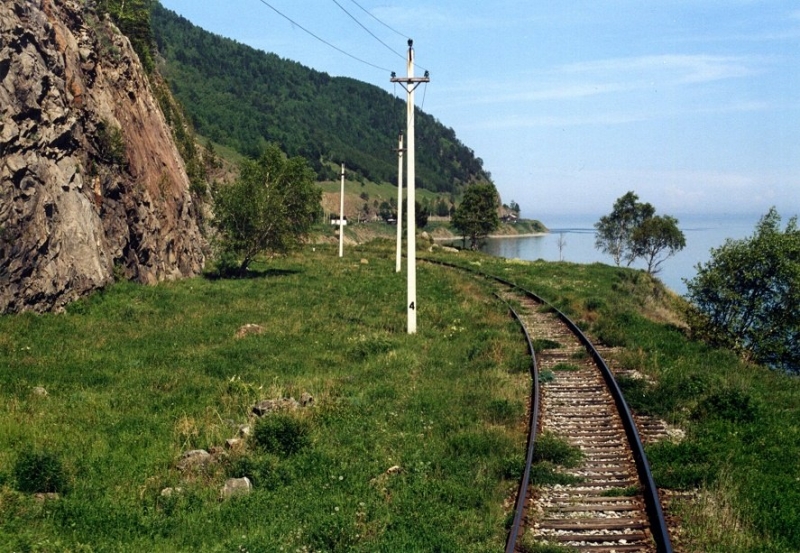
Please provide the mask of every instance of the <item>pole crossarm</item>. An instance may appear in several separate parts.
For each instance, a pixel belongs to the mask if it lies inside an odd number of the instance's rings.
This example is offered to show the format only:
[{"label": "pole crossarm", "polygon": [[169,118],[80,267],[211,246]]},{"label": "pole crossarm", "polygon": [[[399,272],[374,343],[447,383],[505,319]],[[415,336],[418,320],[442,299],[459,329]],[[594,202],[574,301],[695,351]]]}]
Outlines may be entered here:
[{"label": "pole crossarm", "polygon": [[392,73],[392,77],[390,78],[390,82],[395,83],[399,83],[409,93],[415,90],[420,84],[425,83],[429,83],[430,79],[426,71],[426,75],[423,77],[396,77],[394,73]]}]

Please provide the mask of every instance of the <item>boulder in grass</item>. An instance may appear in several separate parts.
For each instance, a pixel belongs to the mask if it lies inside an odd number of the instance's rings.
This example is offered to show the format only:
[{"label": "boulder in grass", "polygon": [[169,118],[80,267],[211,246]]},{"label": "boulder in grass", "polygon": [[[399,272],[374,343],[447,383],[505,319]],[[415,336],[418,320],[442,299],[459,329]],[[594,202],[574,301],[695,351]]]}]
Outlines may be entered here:
[{"label": "boulder in grass", "polygon": [[313,405],[314,403],[314,398],[310,393],[306,392],[304,392],[301,396],[300,400],[300,404],[304,407],[309,407]]},{"label": "boulder in grass", "polygon": [[274,399],[263,400],[257,403],[252,409],[252,411],[256,416],[261,417],[273,412],[289,410],[288,411],[296,410],[301,405],[293,398],[280,398]]},{"label": "boulder in grass", "polygon": [[213,458],[211,454],[208,451],[201,449],[187,451],[183,454],[178,462],[177,466],[178,470],[183,471],[190,470],[190,469],[204,466],[212,462]]},{"label": "boulder in grass", "polygon": [[231,478],[226,481],[224,486],[221,490],[221,496],[225,499],[240,495],[247,495],[252,489],[252,484],[248,477],[244,477],[240,478]]},{"label": "boulder in grass", "polygon": [[264,327],[256,324],[249,324],[242,325],[237,331],[235,337],[240,339],[245,337],[249,335],[258,335],[263,334],[266,330]]},{"label": "boulder in grass", "polygon": [[225,445],[226,448],[232,451],[238,451],[244,448],[245,442],[242,438],[231,438],[226,440]]}]

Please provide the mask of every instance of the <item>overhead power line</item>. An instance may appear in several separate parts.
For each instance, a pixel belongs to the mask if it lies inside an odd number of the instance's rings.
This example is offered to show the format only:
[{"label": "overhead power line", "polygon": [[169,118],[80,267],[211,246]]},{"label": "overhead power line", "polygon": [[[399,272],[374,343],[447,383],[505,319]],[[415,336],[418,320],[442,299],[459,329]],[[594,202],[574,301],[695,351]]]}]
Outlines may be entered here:
[{"label": "overhead power line", "polygon": [[345,12],[348,16],[371,36],[390,51],[395,54],[402,59],[405,59],[405,55],[398,52],[393,49],[373,33],[346,9],[336,0],[332,0],[341,10]]},{"label": "overhead power line", "polygon": [[370,12],[354,0],[351,0],[353,3],[368,15],[374,19],[382,25],[398,35],[404,38],[410,38],[406,35],[398,31],[381,20],[375,16]]},{"label": "overhead power line", "polygon": [[292,24],[319,41],[331,48],[359,62],[385,72],[391,72],[391,70],[374,64],[355,56],[320,37],[274,7],[265,0],[258,0],[263,4],[288,21]]},{"label": "overhead power line", "polygon": [[[406,55],[395,50],[378,37],[365,26],[336,0],[331,0],[363,29],[382,45],[402,59],[406,60]],[[404,34],[394,29],[372,14],[357,2],[355,0],[351,0],[352,2],[368,15],[384,26],[386,27],[400,36],[408,38]],[[414,65],[427,72],[427,69],[417,64]]]}]

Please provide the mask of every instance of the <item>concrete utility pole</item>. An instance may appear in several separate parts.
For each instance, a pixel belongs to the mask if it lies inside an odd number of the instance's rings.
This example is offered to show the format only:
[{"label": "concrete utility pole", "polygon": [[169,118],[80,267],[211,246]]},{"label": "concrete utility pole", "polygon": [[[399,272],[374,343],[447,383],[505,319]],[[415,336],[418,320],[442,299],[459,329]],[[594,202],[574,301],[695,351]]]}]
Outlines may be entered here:
[{"label": "concrete utility pole", "polygon": [[393,73],[390,80],[395,83],[399,83],[407,90],[407,134],[408,138],[407,149],[407,213],[408,287],[407,302],[408,324],[408,334],[415,334],[417,330],[416,270],[415,209],[415,153],[414,92],[420,83],[426,83],[430,81],[427,70],[424,77],[414,78],[414,58],[413,41],[409,38],[408,43],[407,74],[407,78],[399,78]]},{"label": "concrete utility pole", "polygon": [[339,258],[343,257],[343,246],[344,224],[344,193],[345,171],[345,165],[343,162],[341,165],[341,183],[340,202],[339,225]]},{"label": "concrete utility pole", "polygon": [[399,135],[398,158],[398,196],[397,233],[396,264],[396,271],[398,274],[401,270],[402,230],[402,215],[403,213],[402,204],[403,192],[402,194],[403,184],[403,167],[402,163],[403,159],[403,134],[401,131]]}]

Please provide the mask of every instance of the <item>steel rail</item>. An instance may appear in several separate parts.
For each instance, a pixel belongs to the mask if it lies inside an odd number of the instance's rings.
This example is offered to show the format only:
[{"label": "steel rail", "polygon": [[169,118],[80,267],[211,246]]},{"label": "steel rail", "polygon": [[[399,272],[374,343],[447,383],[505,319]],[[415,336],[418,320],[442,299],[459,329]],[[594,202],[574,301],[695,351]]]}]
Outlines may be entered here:
[{"label": "steel rail", "polygon": [[530,474],[533,461],[540,408],[540,385],[538,376],[539,372],[532,340],[526,326],[515,309],[507,302],[501,299],[506,304],[512,315],[519,325],[525,337],[529,353],[531,357],[530,372],[532,381],[531,388],[531,406],[529,420],[529,430],[527,441],[525,466],[518,490],[515,505],[515,513],[506,544],[506,553],[514,553],[522,524],[530,479]]},{"label": "steel rail", "polygon": [[[674,553],[659,496],[642,443],[631,412],[615,379],[607,364],[592,343],[575,323],[560,310],[537,294],[501,277],[473,269],[442,261],[425,259],[425,261],[470,272],[495,281],[519,291],[535,301],[551,309],[579,340],[589,352],[599,369],[617,407],[634,460],[639,478],[643,486],[642,491],[650,524],[650,528],[658,553]],[[516,506],[517,511],[514,518],[515,525],[510,532],[505,553],[513,553],[519,531],[518,521],[522,519],[527,488],[527,481],[524,488],[520,485]],[[535,443],[537,417],[531,425],[525,474],[529,475]],[[535,353],[526,329],[526,335],[535,368]],[[534,385],[538,410],[538,377]],[[521,322],[516,312],[512,310],[516,319]]]}]

